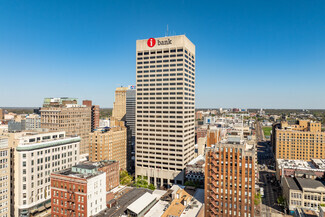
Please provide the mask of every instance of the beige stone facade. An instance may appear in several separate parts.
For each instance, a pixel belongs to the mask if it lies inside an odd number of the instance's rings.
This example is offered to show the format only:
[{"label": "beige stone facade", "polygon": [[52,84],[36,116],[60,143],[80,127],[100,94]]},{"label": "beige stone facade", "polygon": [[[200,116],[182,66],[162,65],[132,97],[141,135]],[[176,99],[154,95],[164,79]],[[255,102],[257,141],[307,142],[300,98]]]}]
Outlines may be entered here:
[{"label": "beige stone facade", "polygon": [[113,105],[113,109],[112,114],[113,117],[119,120],[125,120],[126,112],[126,92],[128,89],[128,87],[117,87],[115,93],[115,101]]},{"label": "beige stone facade", "polygon": [[136,176],[144,176],[148,177],[148,181],[156,186],[167,186],[175,182],[183,185],[182,174],[186,164],[192,160],[194,156],[195,134],[194,130],[195,126],[195,46],[184,34],[180,36],[175,36],[142,40],[137,40],[136,45],[136,79],[137,94],[136,105],[136,151],[135,161]]},{"label": "beige stone facade", "polygon": [[0,136],[0,216],[10,216],[10,187],[10,149],[8,143],[8,137],[4,136]]},{"label": "beige stone facade", "polygon": [[77,136],[81,137],[80,148],[80,155],[84,155],[88,154],[89,148],[89,134],[91,131],[91,109],[90,107],[74,105],[68,106],[66,105],[62,107],[44,107],[40,109],[41,115],[41,127],[49,129],[51,131],[65,131],[67,136]]},{"label": "beige stone facade", "polygon": [[310,161],[312,158],[321,159],[325,158],[325,132],[321,132],[321,123],[304,120],[300,120],[296,125],[290,125],[286,122],[282,122],[279,127],[273,130],[275,133],[274,138],[275,144],[275,149],[276,159],[289,159]]},{"label": "beige stone facade", "polygon": [[127,146],[127,129],[124,125],[124,122],[120,122],[119,121],[120,125],[113,125],[109,130],[99,129],[96,130],[92,133],[90,133],[89,158],[90,161],[95,162],[106,160],[114,160],[118,161],[121,169],[125,170],[127,165],[127,160],[126,158],[127,154],[126,150]]}]

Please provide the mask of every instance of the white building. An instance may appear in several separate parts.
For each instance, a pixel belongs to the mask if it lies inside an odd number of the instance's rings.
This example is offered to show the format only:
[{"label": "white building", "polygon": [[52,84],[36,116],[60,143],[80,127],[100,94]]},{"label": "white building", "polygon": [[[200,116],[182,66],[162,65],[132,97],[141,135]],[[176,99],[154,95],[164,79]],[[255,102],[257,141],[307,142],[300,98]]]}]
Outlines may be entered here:
[{"label": "white building", "polygon": [[40,115],[36,114],[31,114],[27,116],[26,117],[26,130],[32,130],[41,128],[41,119]]},{"label": "white building", "polygon": [[148,177],[148,181],[156,186],[167,186],[173,183],[183,184],[185,165],[194,158],[195,132],[195,45],[184,35],[159,38],[152,38],[144,40],[137,40],[136,45],[136,74],[137,78],[136,83],[137,93],[136,106],[136,160],[135,164],[136,176],[144,176]]},{"label": "white building", "polygon": [[13,201],[12,206],[12,213],[16,216],[28,216],[31,214],[42,211],[50,207],[51,197],[50,184],[50,174],[53,172],[71,167],[79,162],[79,151],[80,137],[66,137],[64,132],[38,133],[26,133],[21,133],[17,140],[13,155],[14,165],[13,176],[14,184],[12,190],[13,192],[12,197]]}]

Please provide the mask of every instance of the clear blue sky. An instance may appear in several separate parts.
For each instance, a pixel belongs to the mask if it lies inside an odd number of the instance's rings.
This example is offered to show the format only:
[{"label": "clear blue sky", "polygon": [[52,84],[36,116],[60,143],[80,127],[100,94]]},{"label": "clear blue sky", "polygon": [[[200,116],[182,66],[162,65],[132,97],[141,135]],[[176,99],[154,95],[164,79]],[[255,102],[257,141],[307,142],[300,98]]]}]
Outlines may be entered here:
[{"label": "clear blue sky", "polygon": [[121,85],[135,84],[135,47],[137,39],[165,36],[167,23],[171,34],[185,34],[196,46],[196,107],[289,108],[325,108],[325,0],[287,0],[191,1],[136,1],[82,0],[28,1],[0,0],[0,106],[41,106],[44,97],[68,96],[91,100],[102,107],[112,107],[115,88]]}]

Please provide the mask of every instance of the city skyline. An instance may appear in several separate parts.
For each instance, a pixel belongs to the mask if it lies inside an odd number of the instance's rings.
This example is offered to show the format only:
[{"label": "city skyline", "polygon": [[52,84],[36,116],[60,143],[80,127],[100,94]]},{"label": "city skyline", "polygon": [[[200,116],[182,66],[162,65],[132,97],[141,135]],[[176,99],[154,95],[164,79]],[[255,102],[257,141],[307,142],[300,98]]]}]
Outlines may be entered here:
[{"label": "city skyline", "polygon": [[325,109],[325,103],[323,94],[325,90],[324,82],[325,32],[324,27],[325,13],[325,3],[321,1],[308,2],[304,1],[277,1],[267,2],[251,1],[213,2],[208,4],[204,2],[153,2],[147,1],[122,3],[116,2],[63,1],[49,2],[35,1],[27,3],[15,1],[1,1],[0,6],[0,30],[5,34],[0,34],[0,73],[3,80],[0,90],[1,107],[40,107],[43,98],[65,96],[91,100],[97,105],[107,108],[113,108],[115,87],[135,84],[135,40],[161,37],[166,35],[167,25],[169,29],[168,35],[179,35],[184,34],[191,39],[196,46],[198,56],[196,66],[196,108],[220,107],[314,109]]}]

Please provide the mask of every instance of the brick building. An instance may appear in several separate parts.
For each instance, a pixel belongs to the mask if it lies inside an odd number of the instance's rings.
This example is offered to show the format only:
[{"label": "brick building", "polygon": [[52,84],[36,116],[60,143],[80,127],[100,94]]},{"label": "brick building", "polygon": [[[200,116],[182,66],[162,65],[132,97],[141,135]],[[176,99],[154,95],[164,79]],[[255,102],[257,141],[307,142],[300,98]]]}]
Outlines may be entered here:
[{"label": "brick building", "polygon": [[67,169],[52,173],[51,176],[51,213],[53,217],[70,216],[78,216],[83,217],[92,216],[97,214],[106,208],[106,173],[97,171],[96,166],[83,164],[75,166],[70,169]]},{"label": "brick building", "polygon": [[254,147],[245,143],[239,136],[238,140],[232,136],[228,140],[222,141],[208,149],[206,153],[205,180],[205,217],[214,216],[248,216],[253,217],[254,215],[255,178],[255,152]]},{"label": "brick building", "polygon": [[92,101],[90,100],[83,100],[83,105],[87,106],[85,107],[90,107],[91,109],[91,132],[95,131],[93,130],[99,127],[100,110],[100,109],[99,105],[92,105]]}]

